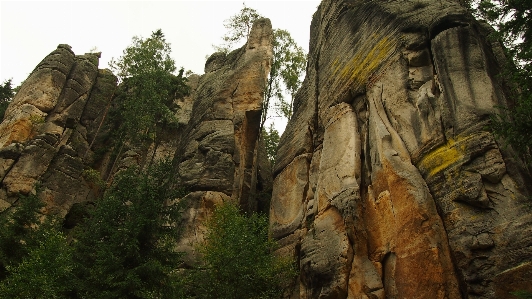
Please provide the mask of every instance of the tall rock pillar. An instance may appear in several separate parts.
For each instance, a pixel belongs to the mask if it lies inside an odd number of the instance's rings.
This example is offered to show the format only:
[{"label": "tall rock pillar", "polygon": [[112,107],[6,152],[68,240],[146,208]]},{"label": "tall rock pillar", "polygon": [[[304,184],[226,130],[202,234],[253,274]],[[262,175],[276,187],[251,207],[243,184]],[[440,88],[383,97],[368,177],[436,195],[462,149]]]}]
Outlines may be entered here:
[{"label": "tall rock pillar", "polygon": [[[180,248],[189,253],[195,252],[194,243],[202,240],[203,232],[203,222],[215,204],[225,201],[232,201],[238,204],[243,210],[256,211],[258,203],[257,194],[261,188],[271,188],[271,171],[264,152],[259,152],[258,142],[263,98],[272,60],[272,27],[269,19],[260,19],[254,23],[247,42],[243,47],[227,54],[215,53],[208,58],[205,67],[205,74],[197,78],[189,100],[190,109],[185,119],[188,119],[176,152],[176,162],[182,183],[191,192],[183,199],[190,204],[185,221],[186,229]],[[189,261],[193,262],[192,254]]]},{"label": "tall rock pillar", "polygon": [[295,99],[293,115],[280,141],[274,173],[274,187],[270,214],[271,234],[281,243],[280,253],[293,255],[299,264],[300,276],[294,286],[291,298],[510,298],[510,291],[530,290],[532,263],[532,214],[528,207],[532,181],[486,128],[491,114],[507,102],[500,70],[504,59],[501,46],[487,38],[491,29],[478,22],[456,1],[364,1],[326,0],[321,3],[312,20],[309,60],[306,77]]}]

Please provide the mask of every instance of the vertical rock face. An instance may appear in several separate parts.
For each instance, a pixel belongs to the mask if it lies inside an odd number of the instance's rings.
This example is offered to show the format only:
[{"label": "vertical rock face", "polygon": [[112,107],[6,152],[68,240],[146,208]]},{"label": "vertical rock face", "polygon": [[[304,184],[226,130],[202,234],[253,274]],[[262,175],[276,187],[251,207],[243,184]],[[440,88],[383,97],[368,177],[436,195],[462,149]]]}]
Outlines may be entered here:
[{"label": "vertical rock face", "polygon": [[532,215],[527,197],[531,195],[531,180],[485,128],[497,105],[507,105],[503,85],[498,75],[503,58],[501,46],[486,39],[490,29],[475,21],[456,1],[363,1],[330,0],[322,2],[312,20],[309,58],[306,79],[296,96],[294,114],[281,139],[274,169],[274,186],[270,215],[271,233],[283,247],[280,252],[294,254],[300,266],[300,275],[290,298],[510,298],[510,291],[529,290],[532,275]]},{"label": "vertical rock face", "polygon": [[35,69],[22,85],[6,112],[4,120],[0,125],[0,156],[2,189],[0,189],[0,201],[3,211],[19,199],[19,194],[27,194],[40,185],[40,196],[47,204],[47,213],[58,214],[64,217],[73,204],[94,199],[93,191],[89,184],[82,176],[85,166],[91,162],[93,152],[88,150],[91,139],[89,132],[94,132],[105,110],[105,101],[110,101],[117,80],[109,71],[97,70],[99,54],[74,55],[69,45],[59,45],[57,49],[48,55]]},{"label": "vertical rock face", "polygon": [[[262,107],[263,94],[270,68],[270,62],[272,55],[272,29],[269,19],[261,19],[254,24],[246,45],[226,55],[222,53],[216,53],[207,59],[204,75],[199,78],[197,85],[190,96],[194,99],[189,119],[180,141],[181,150],[176,153],[180,175],[186,187],[192,190],[213,191],[222,192],[239,202],[244,207],[250,206],[251,211],[256,204],[247,201],[256,190],[256,182],[252,179],[259,168],[255,160]],[[264,159],[266,155],[258,155]],[[268,178],[269,174],[263,177]]]},{"label": "vertical rock face", "polygon": [[190,111],[189,116],[184,115],[183,119],[189,119],[179,140],[175,158],[183,185],[191,192],[184,198],[190,205],[184,220],[186,227],[183,240],[179,244],[179,249],[188,253],[187,262],[193,262],[194,244],[203,238],[203,223],[215,204],[231,200],[238,203],[244,210],[255,211],[258,206],[257,194],[262,190],[271,189],[271,172],[265,153],[258,153],[258,138],[260,130],[260,119],[264,91],[272,57],[272,27],[269,19],[261,19],[254,24],[246,45],[228,54],[216,53],[209,57],[205,66],[205,74],[198,78],[196,83],[192,84],[193,89],[190,97],[181,103],[183,112]]},{"label": "vertical rock face", "polygon": [[[201,239],[201,222],[217,203],[230,200],[237,202],[245,209],[256,210],[258,205],[256,194],[264,189],[271,189],[271,170],[265,154],[258,153],[258,138],[263,96],[272,56],[272,29],[269,19],[261,19],[255,23],[245,46],[226,55],[217,53],[210,57],[206,64],[204,76],[192,75],[189,79],[191,95],[175,101],[179,127],[161,133],[161,142],[138,148],[113,149],[114,144],[108,134],[117,121],[112,119],[113,99],[118,80],[109,70],[98,70],[98,54],[75,55],[69,45],[60,45],[41,62],[24,83],[7,110],[5,119],[0,125],[0,213],[5,212],[19,200],[19,195],[34,192],[38,185],[38,195],[46,204],[45,214],[56,214],[66,218],[65,224],[70,228],[76,223],[70,223],[69,212],[73,211],[76,204],[82,205],[95,201],[98,192],[97,181],[112,176],[117,169],[131,165],[148,163],[152,158],[172,157],[183,187],[191,192],[183,199],[190,205],[184,216],[185,235],[180,246],[184,251],[193,251],[192,243]],[[117,159],[112,158],[112,151],[122,153]]]}]

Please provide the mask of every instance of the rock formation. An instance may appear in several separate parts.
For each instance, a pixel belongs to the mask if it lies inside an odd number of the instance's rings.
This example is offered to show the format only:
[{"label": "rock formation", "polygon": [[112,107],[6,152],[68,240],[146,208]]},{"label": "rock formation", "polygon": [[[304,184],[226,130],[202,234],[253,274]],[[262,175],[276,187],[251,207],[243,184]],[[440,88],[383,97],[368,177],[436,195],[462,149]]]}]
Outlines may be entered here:
[{"label": "rock formation", "polygon": [[282,244],[279,253],[296,257],[301,272],[290,298],[512,298],[511,291],[532,289],[532,214],[530,209],[531,179],[485,127],[497,105],[506,105],[505,86],[499,75],[504,58],[501,46],[487,38],[491,28],[478,22],[456,1],[381,1],[327,0],[322,2],[312,19],[309,58],[305,80],[295,99],[295,111],[280,141],[274,173],[274,184],[270,214],[271,234]]},{"label": "rock formation", "polygon": [[4,120],[0,125],[0,151],[1,175],[0,204],[3,210],[7,209],[19,199],[19,194],[27,194],[40,185],[40,195],[47,205],[45,213],[57,214],[64,217],[74,204],[94,200],[94,191],[82,176],[86,165],[90,164],[92,154],[89,150],[89,144],[104,114],[104,108],[110,100],[116,85],[116,78],[108,70],[97,70],[99,54],[90,54],[75,56],[69,45],[59,45],[57,49],[48,55],[35,69],[25,81],[7,109]]},{"label": "rock formation", "polygon": [[[474,20],[456,0],[381,1],[324,0],[313,17],[306,78],[295,98],[293,115],[280,141],[275,168],[270,212],[271,234],[281,244],[278,254],[295,256],[301,272],[288,297],[300,298],[512,298],[509,292],[532,289],[532,213],[529,199],[532,195],[531,179],[509,149],[502,146],[486,128],[490,115],[507,102],[505,82],[499,75],[505,60],[501,45],[487,38],[491,28]],[[202,223],[216,203],[232,200],[250,212],[261,208],[257,195],[272,185],[270,169],[258,141],[263,94],[272,56],[272,28],[267,18],[254,23],[247,45],[228,54],[214,53],[206,62],[204,75],[189,76],[190,96],[174,100],[180,127],[163,132],[161,142],[118,152],[109,137],[114,125],[112,117],[117,80],[109,70],[98,70],[98,54],[75,55],[68,45],[60,45],[36,67],[12,101],[0,126],[0,213],[10,211],[23,194],[37,191],[46,205],[43,213],[64,216],[66,229],[76,226],[76,215],[97,198],[99,189],[95,180],[106,179],[123,166],[143,164],[151,158],[172,157],[182,185],[190,192],[182,200],[189,204],[183,218],[184,234],[178,248],[188,253],[186,263],[194,262],[194,243],[202,239]]]},{"label": "rock formation", "polygon": [[[108,134],[115,124],[111,116],[117,79],[110,71],[97,69],[99,54],[74,55],[69,45],[60,45],[41,62],[23,84],[6,111],[6,116],[0,127],[0,213],[8,211],[22,196],[34,191],[47,204],[43,213],[66,217],[65,228],[70,228],[76,224],[75,215],[83,212],[83,206],[94,202],[99,192],[97,181],[112,176],[117,170],[127,166],[146,163],[153,156],[157,159],[165,157],[173,158],[181,183],[190,193],[183,198],[190,205],[185,214],[183,225],[187,227],[180,248],[188,252],[193,252],[192,242],[202,239],[198,229],[204,216],[211,211],[214,203],[229,200],[237,202],[245,209],[256,210],[259,205],[256,194],[262,190],[271,189],[271,170],[265,154],[258,155],[258,137],[263,95],[272,56],[272,29],[269,19],[261,19],[255,23],[245,46],[226,55],[219,53],[213,54],[206,63],[204,76],[193,75],[188,78],[192,93],[184,99],[175,99],[180,128],[161,133],[162,141],[141,148],[112,149],[115,145]],[[120,155],[117,163],[113,157],[113,149]]]},{"label": "rock formation", "polygon": [[185,232],[178,248],[188,253],[187,262],[193,262],[196,242],[203,240],[203,223],[215,204],[230,200],[239,204],[243,210],[256,211],[260,204],[257,196],[260,191],[271,189],[271,171],[265,152],[259,153],[258,140],[263,97],[272,56],[272,28],[269,19],[261,19],[254,24],[246,45],[226,55],[222,53],[215,53],[208,58],[205,67],[205,74],[198,78],[197,83],[192,85],[193,89],[188,105],[184,100],[182,107],[191,106],[191,113],[175,154],[179,172],[183,185],[191,192],[182,199],[191,204],[185,215]]}]

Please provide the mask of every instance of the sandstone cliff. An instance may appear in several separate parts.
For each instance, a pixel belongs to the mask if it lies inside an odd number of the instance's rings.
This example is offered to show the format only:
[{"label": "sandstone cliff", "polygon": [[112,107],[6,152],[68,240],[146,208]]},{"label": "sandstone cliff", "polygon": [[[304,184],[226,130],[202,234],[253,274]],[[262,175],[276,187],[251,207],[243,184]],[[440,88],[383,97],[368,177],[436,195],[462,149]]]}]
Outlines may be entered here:
[{"label": "sandstone cliff", "polygon": [[[290,298],[511,298],[509,291],[532,290],[532,242],[531,179],[486,128],[495,106],[507,104],[504,81],[498,76],[504,59],[500,45],[487,39],[490,28],[474,20],[455,0],[386,1],[324,0],[313,17],[306,79],[295,98],[295,111],[278,148],[270,210],[271,234],[282,244],[278,254],[295,256],[301,272],[291,291]],[[258,193],[271,187],[270,168],[257,144],[263,92],[272,55],[270,22],[265,18],[255,24],[245,46],[228,54],[214,53],[207,61],[204,75],[189,76],[190,96],[174,100],[180,127],[162,133],[163,138],[155,144],[118,151],[108,136],[114,125],[112,117],[117,80],[111,72],[98,69],[98,54],[75,55],[68,45],[60,45],[41,62],[25,82],[7,110],[0,128],[0,214],[17,206],[20,194],[27,194],[40,185],[39,195],[47,205],[43,213],[65,216],[65,229],[76,225],[76,213],[96,200],[99,190],[93,175],[105,180],[123,166],[146,163],[150,158],[172,157],[182,185],[190,191],[183,199],[189,204],[182,221],[186,229],[178,248],[189,253],[186,262],[194,262],[194,243],[202,239],[202,223],[215,204],[226,200],[237,201],[245,211],[261,209]],[[115,164],[113,155],[121,153]]]},{"label": "sandstone cliff", "polygon": [[217,201],[230,200],[238,202],[244,209],[255,210],[259,207],[257,193],[271,188],[271,170],[265,154],[258,155],[258,136],[263,95],[272,56],[272,29],[269,19],[261,19],[255,23],[245,46],[228,54],[213,54],[206,63],[204,76],[193,75],[188,79],[192,92],[187,98],[175,99],[176,115],[179,120],[179,127],[162,132],[160,141],[140,148],[130,147],[118,148],[109,135],[116,124],[113,118],[114,101],[117,90],[117,79],[109,70],[98,70],[98,54],[75,55],[69,45],[60,45],[39,64],[23,84],[6,111],[6,117],[0,125],[0,212],[6,212],[18,204],[19,196],[38,190],[38,196],[47,204],[42,213],[66,217],[65,228],[73,228],[80,213],[98,197],[98,180],[108,180],[117,170],[128,166],[149,163],[150,159],[172,158],[180,179],[180,184],[191,192],[183,198],[189,205],[182,224],[187,227],[180,248],[188,252],[193,252],[191,243],[201,239],[201,221]]},{"label": "sandstone cliff", "polygon": [[3,210],[9,207],[19,199],[19,194],[27,194],[35,189],[38,182],[41,186],[41,197],[47,204],[47,210],[43,212],[65,216],[73,204],[93,200],[94,194],[92,189],[82,176],[85,166],[90,164],[91,156],[89,145],[100,122],[104,116],[104,111],[116,85],[116,78],[108,70],[97,70],[99,54],[74,55],[69,45],[59,45],[57,49],[48,55],[35,69],[25,81],[7,109],[4,120],[0,125],[0,155],[2,188],[0,190],[0,204]]},{"label": "sandstone cliff", "polygon": [[504,58],[501,46],[487,38],[490,28],[477,22],[455,1],[370,1],[326,0],[321,3],[312,20],[309,58],[305,80],[295,99],[295,110],[278,147],[272,202],[270,212],[271,234],[282,244],[279,254],[293,254],[299,263],[300,276],[293,289],[292,298],[512,298],[511,290],[532,290],[532,215],[530,208],[531,180],[485,127],[497,105],[506,105],[504,83],[498,75]]}]

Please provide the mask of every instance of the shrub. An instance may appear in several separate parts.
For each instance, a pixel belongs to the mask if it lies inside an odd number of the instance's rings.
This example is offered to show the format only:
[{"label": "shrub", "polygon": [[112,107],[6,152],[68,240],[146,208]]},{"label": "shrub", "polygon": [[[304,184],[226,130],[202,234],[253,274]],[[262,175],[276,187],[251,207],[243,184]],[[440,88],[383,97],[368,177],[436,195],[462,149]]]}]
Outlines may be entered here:
[{"label": "shrub", "polygon": [[216,208],[212,217],[207,224],[207,231],[205,237],[205,241],[201,246],[200,251],[203,255],[201,268],[197,269],[193,279],[193,284],[198,298],[279,298],[283,292],[283,286],[294,277],[296,273],[291,260],[276,256],[273,252],[277,247],[276,243],[268,237],[268,221],[266,216],[255,214],[249,216],[242,214],[234,204],[227,203]]}]

